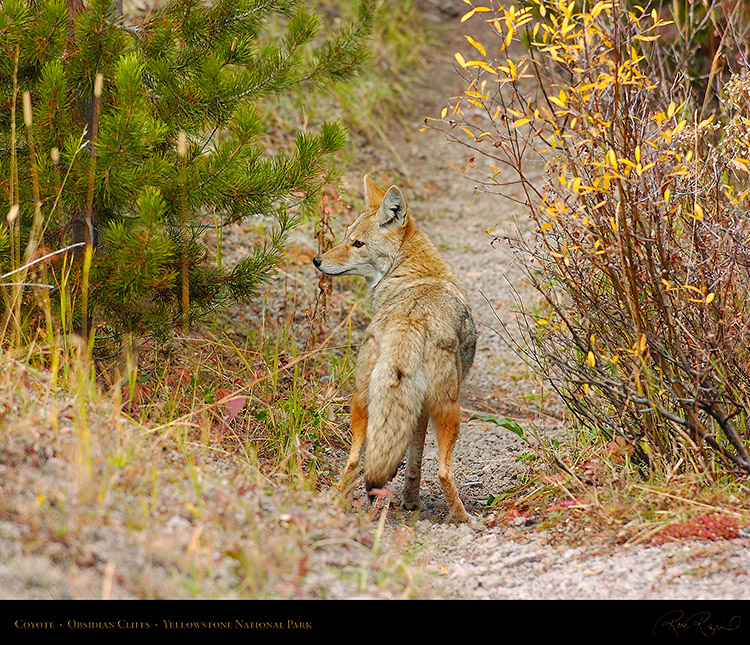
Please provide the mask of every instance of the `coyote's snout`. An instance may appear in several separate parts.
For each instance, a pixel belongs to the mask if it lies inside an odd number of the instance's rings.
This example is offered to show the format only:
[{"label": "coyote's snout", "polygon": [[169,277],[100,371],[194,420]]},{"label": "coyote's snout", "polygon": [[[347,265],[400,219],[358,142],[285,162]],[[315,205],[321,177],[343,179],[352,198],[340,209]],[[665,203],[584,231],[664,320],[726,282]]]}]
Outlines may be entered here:
[{"label": "coyote's snout", "polygon": [[367,175],[364,179],[366,208],[348,229],[343,243],[313,260],[314,266],[327,275],[362,275],[372,291],[374,314],[361,346],[355,374],[355,390],[351,406],[352,448],[342,474],[341,492],[348,500],[354,487],[361,451],[365,447],[364,469],[366,490],[372,495],[389,481],[408,452],[402,503],[408,509],[418,508],[423,447],[429,419],[433,420],[439,447],[439,478],[454,522],[467,522],[469,517],[458,495],[452,472],[452,454],[459,432],[459,386],[473,362],[476,342],[476,332],[464,288],[429,240],[415,225],[401,190],[393,185],[385,193]]}]

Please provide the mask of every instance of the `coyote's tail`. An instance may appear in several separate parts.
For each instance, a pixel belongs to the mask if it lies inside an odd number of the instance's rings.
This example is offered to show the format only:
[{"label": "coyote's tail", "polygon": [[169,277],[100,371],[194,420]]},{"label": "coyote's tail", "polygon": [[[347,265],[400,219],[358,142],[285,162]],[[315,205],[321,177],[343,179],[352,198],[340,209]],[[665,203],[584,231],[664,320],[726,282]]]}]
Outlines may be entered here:
[{"label": "coyote's tail", "polygon": [[395,474],[405,454],[411,437],[420,419],[427,390],[427,379],[423,366],[422,355],[424,340],[421,334],[415,334],[413,328],[406,333],[399,334],[393,343],[384,342],[381,346],[381,354],[370,377],[367,434],[364,464],[365,486],[367,490],[384,487]]}]

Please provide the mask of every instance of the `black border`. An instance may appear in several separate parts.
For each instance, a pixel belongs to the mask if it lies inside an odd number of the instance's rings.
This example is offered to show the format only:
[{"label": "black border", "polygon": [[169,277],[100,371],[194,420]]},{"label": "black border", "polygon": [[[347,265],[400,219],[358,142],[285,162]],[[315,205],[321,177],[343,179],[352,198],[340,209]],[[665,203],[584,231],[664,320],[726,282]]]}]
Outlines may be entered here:
[{"label": "black border", "polygon": [[590,638],[617,643],[750,642],[750,601],[589,601],[369,600],[181,601],[1,601],[0,637],[6,642],[44,642],[63,635],[82,641],[126,637],[130,643],[137,639],[184,638],[192,634],[210,634],[225,641],[239,639],[248,642],[302,642],[323,637],[340,641],[368,642],[436,639],[448,645],[464,645],[465,638],[478,643],[511,640],[515,643],[555,643],[561,637]]}]

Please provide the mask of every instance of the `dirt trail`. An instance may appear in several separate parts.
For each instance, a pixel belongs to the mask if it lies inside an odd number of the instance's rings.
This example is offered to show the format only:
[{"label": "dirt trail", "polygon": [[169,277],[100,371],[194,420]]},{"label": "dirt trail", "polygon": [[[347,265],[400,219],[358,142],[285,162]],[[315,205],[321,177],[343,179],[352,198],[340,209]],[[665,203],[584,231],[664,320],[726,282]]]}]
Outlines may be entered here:
[{"label": "dirt trail", "polygon": [[[511,286],[526,298],[532,297],[508,248],[503,244],[490,245],[486,231],[496,225],[495,233],[513,233],[517,221],[523,230],[525,213],[514,202],[479,193],[471,182],[451,167],[466,164],[469,151],[444,142],[436,131],[418,132],[422,121],[415,121],[404,141],[391,141],[399,156],[391,155],[378,170],[387,175],[406,175],[407,198],[412,193],[412,212],[466,284],[480,332],[476,361],[464,388],[462,434],[455,453],[454,472],[467,509],[478,515],[483,501],[515,485],[523,469],[517,458],[526,449],[522,440],[507,430],[468,418],[479,413],[511,417],[526,428],[565,437],[565,424],[555,418],[558,409],[550,391],[545,393],[507,344],[494,331],[498,316],[513,328],[515,307]],[[664,545],[608,546],[592,534],[589,546],[569,546],[556,529],[540,530],[532,516],[509,522],[489,516],[480,531],[449,525],[437,478],[437,450],[432,433],[428,433],[422,496],[425,507],[414,529],[426,547],[423,565],[435,571],[431,592],[442,598],[493,599],[750,599],[750,552],[747,538],[715,543],[696,541]],[[453,53],[466,47],[459,18],[460,2],[423,2],[426,12],[446,29],[441,53],[429,62],[428,80],[413,90],[419,98],[419,115],[437,116],[450,97],[461,90],[461,80],[453,68]]]}]

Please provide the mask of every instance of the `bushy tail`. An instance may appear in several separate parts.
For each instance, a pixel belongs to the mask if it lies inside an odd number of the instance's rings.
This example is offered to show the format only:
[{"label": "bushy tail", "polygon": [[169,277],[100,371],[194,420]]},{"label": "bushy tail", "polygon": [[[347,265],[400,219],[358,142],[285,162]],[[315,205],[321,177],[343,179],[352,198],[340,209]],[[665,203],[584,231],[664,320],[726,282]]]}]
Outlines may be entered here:
[{"label": "bushy tail", "polygon": [[[423,338],[412,330],[410,334],[404,334],[395,342],[382,344],[382,353],[370,377],[367,437],[364,465],[365,485],[367,490],[384,487],[395,474],[406,452],[410,438],[419,421],[427,389],[427,381],[422,362]],[[404,338],[409,338],[408,344],[404,342]]]}]

